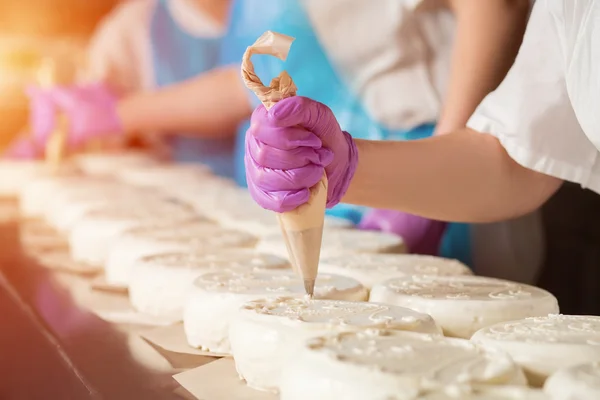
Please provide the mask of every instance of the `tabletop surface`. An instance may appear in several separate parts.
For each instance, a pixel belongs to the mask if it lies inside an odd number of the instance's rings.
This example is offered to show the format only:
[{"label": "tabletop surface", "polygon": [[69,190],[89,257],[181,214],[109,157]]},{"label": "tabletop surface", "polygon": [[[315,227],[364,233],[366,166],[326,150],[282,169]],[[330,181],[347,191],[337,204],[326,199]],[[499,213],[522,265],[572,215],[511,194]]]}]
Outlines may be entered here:
[{"label": "tabletop surface", "polygon": [[66,289],[66,282],[79,278],[49,272],[24,255],[19,244],[17,223],[5,223],[0,225],[0,313],[2,322],[0,330],[0,353],[2,376],[0,383],[0,398],[7,399],[170,399],[182,399],[176,392],[182,390],[171,376],[180,370],[173,368],[158,354],[138,336],[104,321],[79,307]]}]

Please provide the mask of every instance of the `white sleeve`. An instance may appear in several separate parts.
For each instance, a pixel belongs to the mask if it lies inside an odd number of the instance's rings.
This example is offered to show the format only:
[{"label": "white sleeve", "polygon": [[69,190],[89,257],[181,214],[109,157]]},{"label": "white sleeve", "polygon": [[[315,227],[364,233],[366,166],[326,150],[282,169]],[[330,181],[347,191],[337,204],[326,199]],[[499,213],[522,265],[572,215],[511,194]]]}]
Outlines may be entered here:
[{"label": "white sleeve", "polygon": [[598,151],[585,135],[577,119],[567,91],[565,72],[568,51],[564,33],[563,8],[570,6],[561,0],[538,0],[534,6],[521,49],[512,68],[497,90],[487,96],[466,125],[477,131],[491,134],[497,137],[510,156],[519,164],[527,168],[568,181],[575,182],[600,193],[600,165]]},{"label": "white sleeve", "polygon": [[88,52],[88,69],[87,74],[94,79],[106,81],[123,92],[137,91],[150,85],[152,72],[149,37],[149,28],[151,15],[155,1],[145,0],[130,0],[116,7],[100,24],[91,40]]}]

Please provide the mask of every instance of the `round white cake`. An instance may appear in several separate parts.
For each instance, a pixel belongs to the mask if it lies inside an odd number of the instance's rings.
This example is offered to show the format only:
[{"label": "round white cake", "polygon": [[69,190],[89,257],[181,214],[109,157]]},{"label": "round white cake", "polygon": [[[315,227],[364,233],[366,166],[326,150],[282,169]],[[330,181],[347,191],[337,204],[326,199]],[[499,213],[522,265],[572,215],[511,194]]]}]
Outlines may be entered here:
[{"label": "round white cake", "polygon": [[522,371],[506,353],[492,349],[484,348],[466,340],[447,338],[443,336],[384,330],[365,330],[309,339],[294,356],[293,360],[285,365],[282,372],[279,397],[283,400],[323,400],[327,399],[362,400],[413,399],[425,392],[443,388],[448,385],[479,383],[497,385],[525,385],[525,378]]},{"label": "round white cake", "polygon": [[172,318],[182,318],[184,306],[190,293],[194,287],[194,280],[199,276],[206,273],[218,271],[231,271],[248,272],[268,270],[288,270],[289,266],[286,260],[275,256],[260,254],[248,249],[230,249],[219,253],[208,254],[184,252],[163,254],[144,258],[135,265],[129,287],[129,296],[132,306],[138,311],[150,316]]},{"label": "round white cake", "polygon": [[[188,343],[194,347],[218,353],[230,353],[230,347],[228,338],[230,322],[244,303],[261,298],[284,296],[297,297],[305,296],[304,284],[292,271],[264,271],[249,273],[242,273],[234,271],[224,271],[202,275],[194,281],[194,288],[184,310],[184,328]],[[367,289],[354,279],[330,274],[320,274],[316,282],[314,294],[315,298],[354,301],[363,301],[367,299]]]},{"label": "round white cake", "polygon": [[182,223],[142,226],[126,231],[110,246],[105,267],[106,279],[109,283],[124,286],[130,286],[132,269],[136,261],[143,257],[167,252],[182,251],[207,252],[221,251],[221,249],[248,248],[255,246],[256,238],[243,232],[228,230],[212,224],[201,218],[197,218]]},{"label": "round white cake", "polygon": [[349,254],[340,256],[320,258],[319,271],[352,277],[361,282],[365,287],[371,288],[375,285],[391,278],[415,275],[434,275],[438,276],[467,275],[472,275],[472,271],[467,266],[456,260],[430,256],[407,254]]},{"label": "round white cake", "polygon": [[135,166],[149,166],[157,164],[157,160],[153,156],[146,152],[134,151],[125,151],[127,152],[109,153],[93,153],[81,154],[74,158],[74,162],[86,175],[95,176],[113,176],[126,167]]},{"label": "round white cake", "polygon": [[95,266],[105,266],[110,246],[119,235],[129,229],[146,224],[157,223],[161,221],[172,222],[185,221],[195,217],[194,213],[188,209],[178,204],[166,202],[148,202],[135,205],[129,204],[120,204],[91,211],[79,218],[72,228],[68,236],[71,256],[76,262],[83,262]]},{"label": "round white cake", "polygon": [[[321,258],[364,253],[406,253],[406,248],[402,238],[396,235],[380,232],[349,229],[333,229],[329,230],[324,230],[323,235],[321,251]],[[263,252],[278,255],[282,257],[288,257],[287,249],[283,237],[281,233],[275,233],[262,237],[257,246],[257,250]]]},{"label": "round white cake", "polygon": [[477,332],[472,337],[472,341],[503,349],[508,352],[524,369],[531,385],[541,385],[548,376],[562,368],[588,362],[600,361],[600,317],[594,316],[582,316],[552,315],[547,317],[533,318],[502,323],[488,327]]},{"label": "round white cake", "polygon": [[391,279],[376,285],[371,290],[370,301],[397,305],[413,309],[430,315],[442,326],[445,335],[467,339],[479,329],[501,322],[536,316],[544,316],[558,312],[558,304],[556,298],[547,291],[535,287],[497,279],[475,276],[434,276],[415,275]]},{"label": "round white cake", "polygon": [[292,359],[294,353],[310,338],[334,333],[368,329],[385,329],[402,330],[441,335],[442,331],[429,315],[423,314],[401,307],[371,303],[328,300],[312,300],[290,297],[279,297],[252,301],[243,305],[230,323],[229,338],[238,373],[252,387],[256,389],[277,392],[279,388],[279,380],[282,367]]},{"label": "round white cake", "polygon": [[203,165],[197,164],[158,164],[147,166],[130,166],[121,170],[117,174],[117,179],[127,184],[145,187],[160,187],[173,185],[180,181],[210,179],[212,174],[209,168]]},{"label": "round white cake", "polygon": [[559,370],[547,379],[544,386],[544,391],[548,394],[550,398],[557,400],[571,399],[584,400],[596,400],[600,399],[600,361],[591,363],[581,364]]},{"label": "round white cake", "polygon": [[25,185],[33,179],[47,171],[47,164],[42,161],[1,160],[0,161],[0,197],[17,197]]},{"label": "round white cake", "polygon": [[34,179],[23,187],[19,194],[19,208],[22,216],[31,218],[42,217],[45,211],[48,207],[48,202],[56,193],[69,187],[73,187],[81,184],[85,182],[86,178],[82,176],[70,175],[68,176],[46,176]]}]

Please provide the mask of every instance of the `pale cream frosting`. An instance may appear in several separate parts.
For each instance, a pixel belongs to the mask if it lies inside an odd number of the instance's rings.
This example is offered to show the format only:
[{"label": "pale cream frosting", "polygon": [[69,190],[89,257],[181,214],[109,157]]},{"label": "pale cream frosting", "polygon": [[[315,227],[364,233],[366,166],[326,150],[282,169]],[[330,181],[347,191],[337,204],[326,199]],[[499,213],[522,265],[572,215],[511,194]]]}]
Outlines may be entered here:
[{"label": "pale cream frosting", "polygon": [[126,286],[130,284],[133,265],[142,257],[168,252],[180,251],[211,252],[220,249],[247,248],[253,247],[257,239],[247,233],[225,229],[210,223],[203,219],[198,218],[187,221],[165,224],[161,226],[152,225],[139,227],[126,231],[115,240],[109,249],[105,268],[106,278],[109,283]]},{"label": "pale cream frosting", "polygon": [[175,222],[187,220],[196,216],[191,210],[176,203],[164,202],[147,202],[135,205],[130,204],[117,204],[113,206],[87,212],[75,222],[68,236],[71,256],[74,260],[96,266],[105,266],[110,247],[115,239],[126,230],[145,224],[163,221]]},{"label": "pale cream frosting", "polygon": [[[401,237],[395,235],[382,232],[347,229],[334,229],[330,230],[324,230],[323,235],[321,251],[321,258],[347,255],[348,254],[373,253],[406,253],[406,248]],[[283,236],[279,233],[275,233],[262,237],[257,246],[257,250],[264,252],[278,255],[282,257],[288,257],[287,250]]]},{"label": "pale cream frosting", "polygon": [[[18,197],[20,193],[27,184],[38,177],[43,176],[48,174],[49,168],[48,164],[44,161],[34,160],[36,161],[24,160],[8,160],[4,159],[0,161],[0,197]],[[67,165],[61,170],[66,170],[71,167]]]},{"label": "pale cream frosting", "polygon": [[[242,273],[234,271],[224,271],[205,274],[197,278],[194,283],[194,288],[184,310],[184,328],[188,342],[191,346],[219,353],[229,353],[230,349],[228,334],[230,322],[237,312],[240,306],[246,302],[261,298],[282,296],[301,297],[306,295],[303,282],[292,271],[261,271],[249,273]],[[320,274],[316,281],[314,298],[353,301],[363,301],[367,299],[367,289],[354,279],[336,275]]]},{"label": "pale cream frosting", "polygon": [[86,177],[75,175],[70,175],[62,176],[45,176],[34,179],[23,186],[19,194],[19,209],[22,216],[32,218],[44,216],[44,212],[48,207],[48,199],[53,197],[55,193],[80,184],[86,182]]},{"label": "pale cream frosting", "polygon": [[283,367],[280,388],[281,400],[324,399],[362,400],[367,399],[413,399],[424,393],[451,385],[462,384],[525,385],[525,379],[522,371],[506,353],[479,346],[467,340],[447,338],[441,336],[386,330],[366,330],[310,339],[295,354],[294,358]]},{"label": "pale cream frosting", "polygon": [[194,279],[205,273],[219,271],[230,271],[249,272],[267,270],[288,270],[289,266],[286,260],[270,255],[259,254],[249,249],[228,249],[219,253],[183,252],[175,252],[145,257],[138,261],[133,268],[129,286],[129,296],[132,306],[138,311],[150,316],[172,318],[183,318],[183,308],[190,293],[194,287]]},{"label": "pale cream frosting", "polygon": [[600,399],[600,361],[589,363],[581,364],[559,370],[547,379],[544,386],[544,390],[552,400],[557,400],[573,399],[580,400],[596,400]]},{"label": "pale cream frosting", "polygon": [[562,368],[588,362],[600,361],[600,316],[590,316],[550,315],[546,317],[529,318],[515,321],[500,323],[483,329],[473,334],[472,341],[499,348],[509,353],[524,369],[531,384],[540,386],[548,376]]},{"label": "pale cream frosting", "polygon": [[319,271],[353,277],[369,288],[391,278],[415,275],[472,275],[472,271],[464,264],[456,260],[430,256],[410,254],[349,254],[322,258],[319,267]]},{"label": "pale cream frosting", "polygon": [[411,331],[441,335],[441,329],[430,316],[401,307],[371,303],[328,300],[311,300],[294,297],[277,297],[257,300],[245,303],[231,322],[229,333],[229,339],[238,372],[248,385],[256,389],[277,392],[279,388],[280,373],[283,366],[292,359],[295,352],[308,338],[339,332],[344,332],[363,329],[387,329]]},{"label": "pale cream frosting", "polygon": [[407,307],[431,315],[444,330],[445,335],[467,339],[479,329],[501,322],[536,316],[544,316],[558,312],[558,304],[556,298],[545,290],[531,286],[503,280],[474,276],[433,276],[413,275],[389,280],[373,286],[370,297],[371,301]]}]

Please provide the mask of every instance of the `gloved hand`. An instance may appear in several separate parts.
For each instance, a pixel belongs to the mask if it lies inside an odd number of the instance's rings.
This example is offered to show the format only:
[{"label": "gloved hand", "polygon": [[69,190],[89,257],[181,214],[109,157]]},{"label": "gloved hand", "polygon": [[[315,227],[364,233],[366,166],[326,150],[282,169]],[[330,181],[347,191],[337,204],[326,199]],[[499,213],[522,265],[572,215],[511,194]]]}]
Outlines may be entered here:
[{"label": "gloved hand", "polygon": [[[43,147],[54,130],[56,121],[56,112],[61,111],[67,116],[69,133],[67,143],[71,147],[76,147],[91,139],[102,137],[107,135],[118,134],[122,132],[122,126],[117,111],[117,98],[106,85],[98,83],[81,86],[57,87],[45,90],[41,89],[30,89],[30,97],[38,101],[39,105],[38,110],[32,109],[32,119],[31,124],[36,145]],[[39,99],[51,99],[51,107]],[[47,111],[51,109],[52,113]]]},{"label": "gloved hand", "polygon": [[32,140],[25,137],[21,137],[14,140],[9,146],[4,153],[3,156],[12,159],[35,159],[40,158],[43,154],[42,149],[38,148]]},{"label": "gloved hand", "polygon": [[265,209],[280,212],[290,211],[307,202],[310,196],[309,189],[320,181],[325,170],[328,180],[328,190],[327,207],[332,207],[339,202],[347,190],[356,169],[358,158],[356,146],[350,134],[343,132],[331,110],[323,104],[304,97],[297,96],[281,100],[268,111],[262,105],[254,111],[251,120],[251,125],[246,134],[245,164],[249,191],[256,202]]},{"label": "gloved hand", "polygon": [[447,224],[444,222],[432,220],[399,211],[374,209],[366,213],[359,224],[359,229],[368,230],[376,230],[395,234],[402,237],[409,251],[414,254],[431,255],[438,255],[441,241],[443,235]]}]

